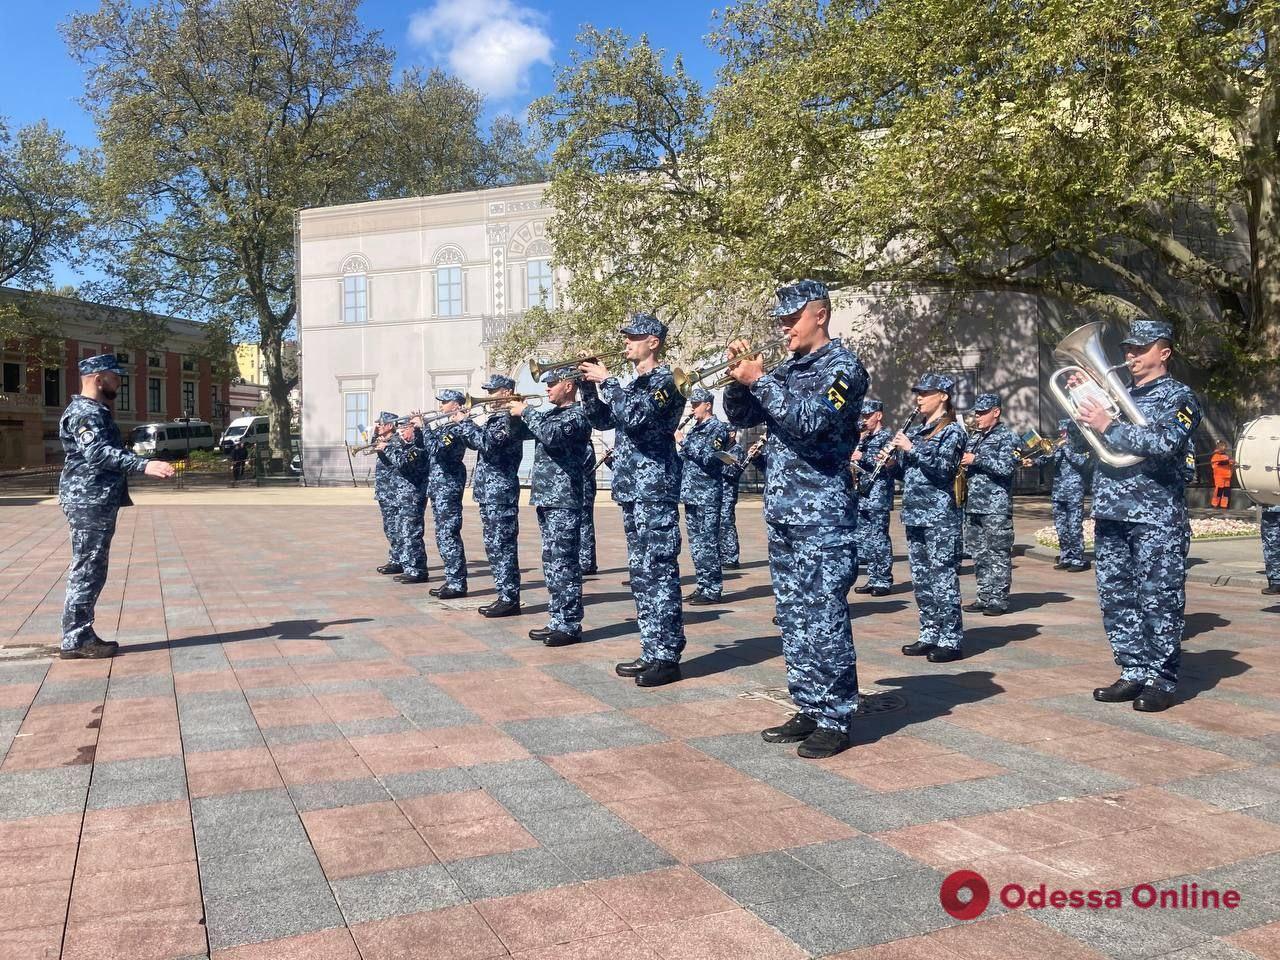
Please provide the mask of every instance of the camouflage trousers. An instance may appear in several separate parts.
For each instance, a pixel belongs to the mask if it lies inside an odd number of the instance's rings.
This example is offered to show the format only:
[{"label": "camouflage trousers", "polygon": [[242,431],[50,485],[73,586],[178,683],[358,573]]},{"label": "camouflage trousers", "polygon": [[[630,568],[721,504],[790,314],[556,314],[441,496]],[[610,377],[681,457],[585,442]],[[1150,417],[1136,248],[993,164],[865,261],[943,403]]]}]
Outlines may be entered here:
[{"label": "camouflage trousers", "polygon": [[[867,586],[889,588],[893,583],[893,551],[890,529],[891,513],[887,510],[864,510],[859,508],[858,525],[856,529],[856,549],[855,558],[859,567],[865,566],[867,573]],[[859,571],[855,568],[855,581]]]},{"label": "camouflage trousers", "polygon": [[70,526],[71,560],[66,577],[66,596],[61,624],[62,632],[61,648],[65,650],[76,649],[97,636],[93,628],[96,603],[107,579],[110,546],[115,531],[118,508],[102,509],[68,508],[64,506],[64,513]]},{"label": "camouflage trousers", "polygon": [[689,540],[690,553],[694,565],[698,590],[709,598],[720,598],[723,588],[720,546],[720,505],[718,501],[709,505],[685,504],[685,517]]},{"label": "camouflage trousers", "polygon": [[722,486],[722,493],[720,511],[720,557],[722,565],[728,564],[737,565],[740,561],[740,546],[736,522],[736,508],[739,491],[737,483],[727,483]]},{"label": "camouflage trousers", "polygon": [[521,581],[518,558],[519,504],[499,504],[479,503],[478,507],[482,523],[482,535],[486,555],[499,599],[518,603],[520,599]]},{"label": "camouflage trousers", "polygon": [[634,501],[620,504],[627,538],[632,592],[635,600],[642,647],[641,656],[648,661],[678,662],[685,645],[679,566],[681,539],[678,508],[675,502],[657,501]]},{"label": "camouflage trousers", "polygon": [[1083,566],[1085,562],[1083,529],[1084,515],[1083,501],[1079,499],[1072,500],[1054,500],[1052,504],[1054,524],[1059,543],[1059,563],[1074,566]]},{"label": "camouflage trousers", "polygon": [[583,615],[581,570],[579,560],[581,511],[577,509],[538,506],[537,513],[541,533],[543,574],[549,597],[548,628],[575,635],[580,632]]},{"label": "camouflage trousers", "polygon": [[441,496],[433,495],[431,499],[437,549],[445,572],[445,584],[450,587],[465,590],[467,586],[467,571],[465,549],[461,534],[462,523],[461,490],[455,494]]},{"label": "camouflage trousers", "polygon": [[1184,534],[1181,523],[1171,529],[1157,525],[1108,520],[1095,517],[1095,557],[1098,593],[1103,622],[1117,665],[1121,667],[1123,679],[1143,681],[1168,692],[1176,689],[1184,625],[1186,564],[1183,549]]},{"label": "camouflage trousers", "polygon": [[396,522],[396,507],[390,500],[378,499],[383,531],[388,544],[388,563],[395,564],[400,563],[400,552]]},{"label": "camouflage trousers", "polygon": [[589,488],[584,488],[583,508],[581,512],[581,518],[579,548],[578,552],[580,569],[584,572],[594,572],[597,568],[596,539],[595,535],[594,510],[596,491],[593,483]]},{"label": "camouflage trousers", "polygon": [[847,733],[858,704],[856,657],[851,630],[847,594],[854,580],[854,527],[768,524],[767,529],[770,569],[781,633],[790,695],[800,711],[824,727]]},{"label": "camouflage trousers", "polygon": [[962,644],[963,630],[958,570],[959,560],[957,553],[960,522],[959,513],[954,511],[930,526],[906,526],[908,557],[920,622],[919,641],[939,647],[958,649]]},{"label": "camouflage trousers", "polygon": [[978,598],[985,605],[998,608],[1007,606],[1011,583],[1014,534],[1013,518],[1008,514],[968,514],[969,544],[973,559]]},{"label": "camouflage trousers", "polygon": [[1260,519],[1263,557],[1266,574],[1269,584],[1280,585],[1280,512],[1270,511],[1263,511]]},{"label": "camouflage trousers", "polygon": [[395,508],[395,523],[400,563],[406,574],[424,575],[428,573],[427,557],[424,542],[426,497],[420,495],[413,498],[400,501]]}]

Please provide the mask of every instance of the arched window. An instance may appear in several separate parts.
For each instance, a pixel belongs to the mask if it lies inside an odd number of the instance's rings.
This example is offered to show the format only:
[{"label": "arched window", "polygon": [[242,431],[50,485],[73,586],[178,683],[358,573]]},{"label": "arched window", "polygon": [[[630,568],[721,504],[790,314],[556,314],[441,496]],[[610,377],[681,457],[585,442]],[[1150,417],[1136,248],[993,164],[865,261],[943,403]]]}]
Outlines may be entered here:
[{"label": "arched window", "polygon": [[369,265],[367,259],[361,255],[356,254],[348,257],[342,264],[342,323],[347,324],[359,324],[368,322],[368,274]]}]

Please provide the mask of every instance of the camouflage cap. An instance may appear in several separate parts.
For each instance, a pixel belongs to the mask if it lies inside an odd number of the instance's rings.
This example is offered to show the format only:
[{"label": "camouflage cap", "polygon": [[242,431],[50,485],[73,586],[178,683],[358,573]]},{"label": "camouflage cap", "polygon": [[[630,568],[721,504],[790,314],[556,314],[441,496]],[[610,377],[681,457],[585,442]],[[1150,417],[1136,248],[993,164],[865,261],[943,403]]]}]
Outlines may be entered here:
[{"label": "camouflage cap", "polygon": [[667,326],[660,321],[656,316],[648,313],[634,313],[628,317],[627,323],[620,328],[620,333],[630,336],[656,336],[661,340],[665,340],[668,330]]},{"label": "camouflage cap", "polygon": [[1154,342],[1159,339],[1165,339],[1172,344],[1174,336],[1172,325],[1165,321],[1153,320],[1139,320],[1132,323],[1126,337],[1121,341],[1122,345],[1145,346]]},{"label": "camouflage cap", "polygon": [[949,376],[932,372],[925,372],[911,389],[912,393],[922,393],[936,391],[944,392],[950,398],[953,394],[956,380]]},{"label": "camouflage cap", "polygon": [[781,287],[775,290],[778,302],[770,314],[776,318],[789,316],[803,309],[808,302],[829,299],[829,292],[826,285],[816,280],[802,280],[794,284]]},{"label": "camouflage cap", "polygon": [[541,376],[539,382],[550,386],[567,379],[571,379],[577,368],[566,366],[562,366],[545,372]]},{"label": "camouflage cap", "polygon": [[865,416],[874,413],[883,411],[883,405],[882,401],[875,399],[864,399],[861,408],[861,414]]},{"label": "camouflage cap", "polygon": [[696,387],[690,392],[689,402],[693,404],[710,403],[714,403],[714,397],[709,391],[702,387]]},{"label": "camouflage cap", "polygon": [[126,372],[120,367],[116,354],[108,353],[87,358],[80,361],[78,365],[79,373],[83,376],[101,373],[112,373],[123,376]]},{"label": "camouflage cap", "polygon": [[482,389],[489,391],[495,391],[501,389],[515,390],[516,382],[510,377],[500,374],[492,374],[482,383]]},{"label": "camouflage cap", "polygon": [[437,396],[437,400],[442,403],[452,402],[465,403],[465,396],[462,392],[455,389],[444,389]]},{"label": "camouflage cap", "polygon": [[978,413],[984,413],[997,408],[1001,407],[1000,397],[993,393],[982,393],[976,399],[973,408],[973,412]]},{"label": "camouflage cap", "polygon": [[397,422],[398,418],[396,414],[388,411],[383,411],[378,414],[377,423],[382,424],[393,424]]}]

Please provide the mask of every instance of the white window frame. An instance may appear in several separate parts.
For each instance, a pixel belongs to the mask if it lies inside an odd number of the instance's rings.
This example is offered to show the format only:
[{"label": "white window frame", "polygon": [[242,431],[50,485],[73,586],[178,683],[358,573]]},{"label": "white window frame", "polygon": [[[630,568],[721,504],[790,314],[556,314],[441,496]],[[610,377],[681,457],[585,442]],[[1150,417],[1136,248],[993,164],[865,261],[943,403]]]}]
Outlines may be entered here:
[{"label": "white window frame", "polygon": [[[435,315],[439,317],[452,318],[463,316],[465,312],[465,286],[466,274],[461,264],[451,263],[443,263],[436,266],[433,285],[435,308]],[[446,291],[449,295],[445,298]]]},{"label": "white window frame", "polygon": [[345,325],[353,325],[369,323],[369,304],[368,277],[366,273],[346,273],[341,280],[342,301],[341,321]]},{"label": "white window frame", "polygon": [[[555,305],[554,271],[550,259],[540,257],[526,261],[525,280],[526,306],[530,308],[536,306],[544,306],[549,310],[554,309]],[[535,264],[539,265],[539,275],[538,296],[535,297],[534,279],[532,268]],[[545,285],[541,275],[545,266]]]},{"label": "white window frame", "polygon": [[[346,443],[354,446],[367,442],[366,438],[361,437],[358,428],[359,423],[363,423],[367,432],[370,428],[370,392],[363,390],[343,391],[343,402],[344,424],[343,436]],[[361,403],[357,400],[354,410],[351,402],[357,398],[363,398],[363,419],[360,412]]]}]

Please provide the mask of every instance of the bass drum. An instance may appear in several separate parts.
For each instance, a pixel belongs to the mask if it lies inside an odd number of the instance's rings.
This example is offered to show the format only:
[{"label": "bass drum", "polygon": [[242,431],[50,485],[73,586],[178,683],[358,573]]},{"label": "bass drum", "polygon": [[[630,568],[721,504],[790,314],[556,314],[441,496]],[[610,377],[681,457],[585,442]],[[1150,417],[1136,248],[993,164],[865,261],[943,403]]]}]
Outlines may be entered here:
[{"label": "bass drum", "polygon": [[1271,415],[1255,419],[1244,426],[1236,443],[1234,454],[1237,484],[1256,503],[1266,505],[1280,504],[1280,416]]}]

